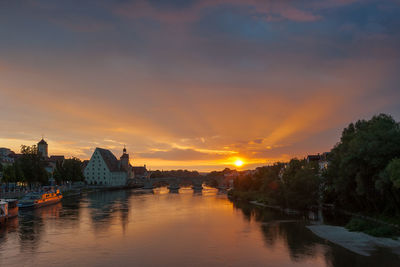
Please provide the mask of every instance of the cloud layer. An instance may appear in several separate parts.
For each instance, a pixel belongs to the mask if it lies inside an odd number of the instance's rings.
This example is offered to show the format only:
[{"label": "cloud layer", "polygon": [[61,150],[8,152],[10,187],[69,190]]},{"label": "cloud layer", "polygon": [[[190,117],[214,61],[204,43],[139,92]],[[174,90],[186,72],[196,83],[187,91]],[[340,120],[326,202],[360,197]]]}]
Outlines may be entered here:
[{"label": "cloud layer", "polygon": [[132,0],[114,1],[109,0],[83,1],[24,0],[0,3],[0,60],[0,145],[18,150],[21,144],[32,144],[44,134],[50,142],[50,153],[88,158],[96,146],[111,148],[118,156],[125,143],[133,156],[135,164],[146,164],[152,168],[183,168],[209,170],[230,166],[238,156],[248,163],[245,168],[328,150],[337,142],[342,128],[355,119],[366,118],[380,112],[389,112],[399,119],[400,23],[400,6],[398,1],[386,0],[263,1],[225,0],[182,1]]}]

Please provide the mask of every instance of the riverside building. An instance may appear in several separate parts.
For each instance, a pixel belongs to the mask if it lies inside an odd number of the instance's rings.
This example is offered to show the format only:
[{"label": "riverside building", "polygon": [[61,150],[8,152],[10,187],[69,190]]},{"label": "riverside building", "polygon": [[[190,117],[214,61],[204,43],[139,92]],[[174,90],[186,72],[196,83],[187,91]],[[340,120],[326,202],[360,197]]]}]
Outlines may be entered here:
[{"label": "riverside building", "polygon": [[123,153],[119,160],[116,158],[112,152],[106,149],[100,148],[96,148],[90,160],[85,168],[84,173],[86,183],[90,185],[111,186],[122,186],[126,185],[129,180],[134,178],[134,173],[133,168],[129,162],[129,155],[126,150],[126,148],[123,149]]}]

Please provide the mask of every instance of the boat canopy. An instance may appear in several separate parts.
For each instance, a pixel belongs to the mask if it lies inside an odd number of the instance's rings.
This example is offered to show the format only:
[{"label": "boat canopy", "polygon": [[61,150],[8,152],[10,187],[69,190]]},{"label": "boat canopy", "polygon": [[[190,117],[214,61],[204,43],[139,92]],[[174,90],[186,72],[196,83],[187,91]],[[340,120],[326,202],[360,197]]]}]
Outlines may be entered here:
[{"label": "boat canopy", "polygon": [[9,210],[12,209],[16,208],[18,203],[18,199],[0,199],[0,202],[6,202],[8,204],[8,208]]},{"label": "boat canopy", "polygon": [[37,199],[41,198],[42,194],[40,193],[35,193],[34,192],[26,194],[23,198],[24,200],[33,199]]}]

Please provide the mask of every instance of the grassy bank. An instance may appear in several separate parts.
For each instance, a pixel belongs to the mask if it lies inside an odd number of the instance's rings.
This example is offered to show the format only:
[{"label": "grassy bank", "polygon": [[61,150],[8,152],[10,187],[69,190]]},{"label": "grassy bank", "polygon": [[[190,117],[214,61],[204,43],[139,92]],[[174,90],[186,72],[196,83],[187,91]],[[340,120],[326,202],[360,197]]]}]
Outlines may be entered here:
[{"label": "grassy bank", "polygon": [[400,231],[394,227],[382,223],[369,221],[359,218],[352,218],[349,223],[345,226],[349,231],[356,232],[362,232],[372,236],[379,237],[386,237],[395,238],[399,236],[400,236]]}]

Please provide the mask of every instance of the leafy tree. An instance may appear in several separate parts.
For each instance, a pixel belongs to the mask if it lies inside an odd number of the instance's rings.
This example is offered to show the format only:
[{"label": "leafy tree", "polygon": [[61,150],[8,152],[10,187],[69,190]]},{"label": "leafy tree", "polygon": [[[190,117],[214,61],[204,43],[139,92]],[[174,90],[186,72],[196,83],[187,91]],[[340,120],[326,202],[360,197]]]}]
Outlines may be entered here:
[{"label": "leafy tree", "polygon": [[392,160],[385,169],[384,174],[382,175],[387,175],[387,177],[395,189],[400,189],[400,158],[396,158]]},{"label": "leafy tree", "polygon": [[269,202],[274,205],[279,205],[283,206],[287,204],[284,197],[283,184],[281,177],[281,170],[286,166],[282,163],[275,163],[274,165],[265,167],[257,168],[257,171],[255,175],[254,174],[257,186],[261,183],[260,191],[264,193]]},{"label": "leafy tree", "polygon": [[21,150],[22,156],[17,160],[15,164],[18,165],[21,171],[23,180],[22,181],[26,182],[30,185],[35,184],[48,184],[48,174],[45,168],[45,162],[42,161],[37,149],[36,145],[30,146],[21,145]]},{"label": "leafy tree", "polygon": [[17,179],[14,165],[9,165],[4,168],[3,177],[3,182],[10,183],[18,182],[17,181]]},{"label": "leafy tree", "polygon": [[25,181],[23,172],[22,171],[20,164],[17,162],[16,162],[11,165],[5,166],[3,170],[3,182],[10,183],[22,182]]},{"label": "leafy tree", "polygon": [[253,192],[255,196],[270,204],[299,209],[306,209],[313,205],[318,205],[320,182],[319,167],[317,163],[308,163],[304,160],[292,159],[289,163],[285,164],[281,163],[277,163],[271,166],[257,168],[255,174],[240,176],[235,180],[235,190],[240,191],[246,191]]},{"label": "leafy tree", "polygon": [[325,182],[327,188],[325,199],[331,201],[344,208],[353,210],[380,213],[386,209],[388,199],[386,194],[389,194],[388,188],[383,186],[385,180],[387,176],[381,174],[391,160],[400,156],[400,131],[399,124],[390,116],[381,114],[367,121],[360,120],[344,129],[340,142],[333,148],[330,154],[330,163],[327,171],[325,175]]},{"label": "leafy tree", "polygon": [[301,161],[294,159],[288,165],[283,175],[284,187],[284,193],[286,200],[287,206],[290,207],[300,209],[305,209],[313,205],[317,205],[319,198],[319,188],[320,182],[319,173],[319,169],[317,164],[312,162],[308,163],[304,160]]},{"label": "leafy tree", "polygon": [[241,175],[234,179],[234,188],[238,190],[245,191],[251,191],[251,190],[253,186],[253,177],[250,175]]},{"label": "leafy tree", "polygon": [[400,158],[396,158],[391,161],[381,173],[380,178],[376,181],[375,185],[376,189],[380,191],[384,195],[386,205],[385,210],[386,214],[387,213],[394,211],[398,214],[400,214]]},{"label": "leafy tree", "polygon": [[77,158],[73,157],[74,158],[64,160],[63,162],[59,161],[56,164],[56,168],[54,173],[54,177],[57,183],[60,184],[63,182],[70,181],[75,182],[84,180],[84,178],[82,166],[82,162]]}]

